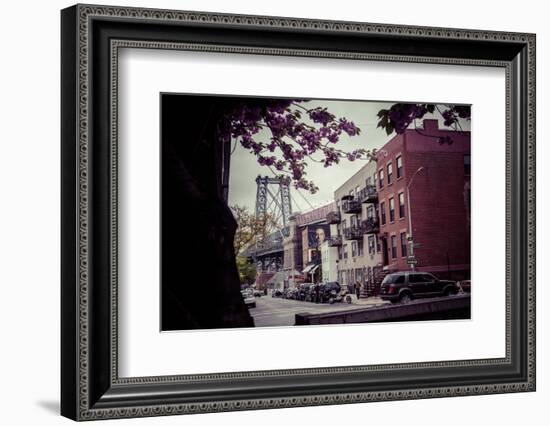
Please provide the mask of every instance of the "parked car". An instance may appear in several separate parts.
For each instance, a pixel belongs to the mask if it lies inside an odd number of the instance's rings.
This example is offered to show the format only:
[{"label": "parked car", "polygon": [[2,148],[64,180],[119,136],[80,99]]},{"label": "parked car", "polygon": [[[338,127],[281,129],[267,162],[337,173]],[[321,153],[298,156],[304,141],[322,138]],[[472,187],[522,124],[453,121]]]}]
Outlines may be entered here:
[{"label": "parked car", "polygon": [[274,297],[281,297],[283,296],[283,292],[281,290],[275,289],[274,289],[271,294],[273,298]]},{"label": "parked car", "polygon": [[284,292],[284,298],[289,299],[296,299],[297,291],[298,293],[297,289],[293,288],[286,288]]},{"label": "parked car", "polygon": [[242,290],[241,292],[245,305],[250,308],[255,308],[256,306],[256,300],[252,291],[250,290]]},{"label": "parked car", "polygon": [[347,303],[351,303],[352,300],[347,289],[343,289],[338,282],[328,282],[319,284],[319,289],[317,302],[322,303],[327,303],[332,304],[336,302],[340,302],[344,301]]},{"label": "parked car", "polygon": [[470,293],[471,291],[471,280],[464,280],[457,282],[457,286],[458,285],[460,289],[459,291],[462,293]]},{"label": "parked car", "polygon": [[312,284],[313,283],[307,283],[307,282],[299,285],[295,298],[296,300],[305,301],[306,297],[309,293],[309,289]]},{"label": "parked car", "polygon": [[305,298],[304,300],[308,302],[314,302],[317,300],[318,296],[318,284],[315,284],[309,283],[309,285],[305,287]]},{"label": "parked car", "polygon": [[261,297],[263,293],[263,292],[257,289],[254,289],[253,292],[254,297]]},{"label": "parked car", "polygon": [[453,295],[459,293],[459,288],[456,282],[447,280],[440,280],[431,274],[423,272],[416,272],[410,271],[408,272],[399,272],[388,274],[381,283],[381,288],[380,297],[393,303],[409,303],[412,299]]}]

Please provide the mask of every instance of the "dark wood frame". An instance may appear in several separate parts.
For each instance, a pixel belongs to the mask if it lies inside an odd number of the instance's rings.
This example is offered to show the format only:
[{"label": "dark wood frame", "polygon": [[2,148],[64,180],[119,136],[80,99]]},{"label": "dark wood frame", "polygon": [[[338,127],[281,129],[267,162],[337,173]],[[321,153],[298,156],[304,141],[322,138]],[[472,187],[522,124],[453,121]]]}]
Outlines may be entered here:
[{"label": "dark wood frame", "polygon": [[[81,5],[62,10],[62,123],[62,287],[61,291],[62,339],[61,413],[71,419],[80,420],[283,407],[525,391],[535,391],[535,35],[526,34],[344,22]],[[281,370],[184,376],[119,378],[117,365],[116,288],[116,222],[113,210],[116,200],[116,120],[116,50],[120,46],[205,50],[366,60],[376,60],[494,66],[506,68],[507,114],[507,254],[506,289],[507,335],[506,358],[373,366],[344,366],[295,370]]]}]

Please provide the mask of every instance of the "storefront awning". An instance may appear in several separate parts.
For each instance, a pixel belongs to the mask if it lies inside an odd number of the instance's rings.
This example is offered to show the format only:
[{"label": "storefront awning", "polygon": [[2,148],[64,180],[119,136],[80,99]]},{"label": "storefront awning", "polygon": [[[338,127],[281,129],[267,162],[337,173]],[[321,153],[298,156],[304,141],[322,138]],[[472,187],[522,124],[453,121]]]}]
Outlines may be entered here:
[{"label": "storefront awning", "polygon": [[306,267],[302,272],[304,274],[310,274],[314,272],[319,266],[319,264],[311,264],[307,266]]},{"label": "storefront awning", "polygon": [[282,271],[278,271],[280,272],[276,272],[267,282],[267,284],[274,284],[281,283],[283,282],[285,278],[285,273]]},{"label": "storefront awning", "polygon": [[315,265],[314,266],[309,272],[309,274],[313,274],[319,267],[319,264]]},{"label": "storefront awning", "polygon": [[286,276],[287,278],[298,277],[302,275],[302,273],[296,270],[291,270],[293,271],[288,271],[286,272]]},{"label": "storefront awning", "polygon": [[312,265],[305,266],[307,267],[303,269],[302,273],[304,274],[308,274],[310,271],[315,265],[311,264]]}]

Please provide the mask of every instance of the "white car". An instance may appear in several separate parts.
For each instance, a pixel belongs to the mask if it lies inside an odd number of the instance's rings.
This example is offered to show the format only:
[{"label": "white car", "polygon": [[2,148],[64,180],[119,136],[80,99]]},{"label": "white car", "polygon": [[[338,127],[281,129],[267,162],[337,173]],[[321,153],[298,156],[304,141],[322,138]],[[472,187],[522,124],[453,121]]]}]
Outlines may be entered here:
[{"label": "white car", "polygon": [[250,308],[252,308],[256,307],[256,299],[254,295],[251,291],[245,290],[244,289],[241,293],[246,306]]}]

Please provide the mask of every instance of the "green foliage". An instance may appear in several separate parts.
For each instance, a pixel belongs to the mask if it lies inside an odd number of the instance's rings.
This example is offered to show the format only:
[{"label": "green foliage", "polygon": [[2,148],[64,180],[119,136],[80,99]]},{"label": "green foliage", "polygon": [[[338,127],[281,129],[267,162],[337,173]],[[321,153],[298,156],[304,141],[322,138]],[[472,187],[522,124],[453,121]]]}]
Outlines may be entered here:
[{"label": "green foliage", "polygon": [[249,262],[247,258],[243,256],[237,256],[236,261],[240,281],[241,285],[246,284],[250,285],[254,283],[257,273],[255,265]]},{"label": "green foliage", "polygon": [[230,207],[238,226],[234,238],[234,243],[235,253],[238,255],[251,245],[261,242],[267,235],[279,227],[279,225],[271,215],[265,215],[261,217],[256,217],[255,214],[243,206],[234,205]]}]

